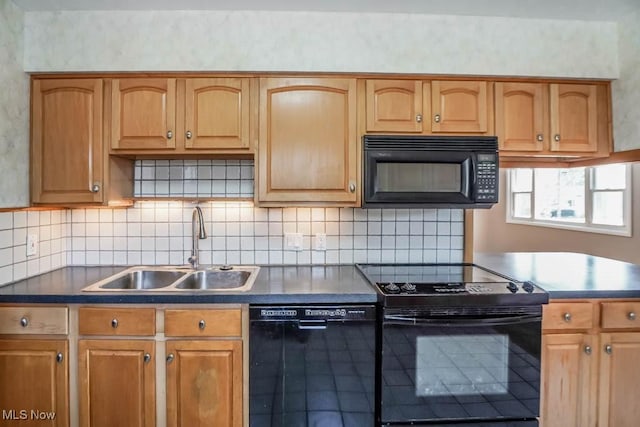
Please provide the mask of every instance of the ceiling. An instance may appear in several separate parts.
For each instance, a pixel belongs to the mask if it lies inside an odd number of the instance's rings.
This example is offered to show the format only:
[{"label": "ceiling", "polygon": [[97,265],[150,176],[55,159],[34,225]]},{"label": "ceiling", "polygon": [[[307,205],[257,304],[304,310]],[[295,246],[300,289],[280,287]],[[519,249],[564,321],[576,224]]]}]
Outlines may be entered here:
[{"label": "ceiling", "polygon": [[551,19],[602,21],[617,21],[632,12],[640,11],[640,0],[456,0],[233,0],[107,0],[12,0],[16,5],[27,11],[66,10],[250,10],[295,11],[411,13],[443,15],[492,16]]}]

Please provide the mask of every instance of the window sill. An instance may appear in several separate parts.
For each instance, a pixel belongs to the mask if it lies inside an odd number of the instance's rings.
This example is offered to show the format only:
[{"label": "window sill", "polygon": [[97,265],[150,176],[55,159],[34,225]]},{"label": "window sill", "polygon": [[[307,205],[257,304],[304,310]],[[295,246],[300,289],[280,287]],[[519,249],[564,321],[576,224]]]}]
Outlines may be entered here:
[{"label": "window sill", "polygon": [[589,226],[582,224],[574,224],[569,222],[565,223],[559,223],[540,220],[529,220],[513,218],[508,218],[505,222],[512,224],[534,226],[551,228],[572,231],[602,234],[624,237],[631,237],[632,235],[630,227]]}]

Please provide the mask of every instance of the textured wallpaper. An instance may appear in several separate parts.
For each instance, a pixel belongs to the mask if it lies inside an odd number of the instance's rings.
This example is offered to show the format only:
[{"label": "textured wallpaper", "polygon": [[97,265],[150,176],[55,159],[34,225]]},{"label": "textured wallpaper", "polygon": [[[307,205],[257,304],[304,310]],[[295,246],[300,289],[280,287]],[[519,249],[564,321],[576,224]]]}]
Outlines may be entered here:
[{"label": "textured wallpaper", "polygon": [[20,207],[27,206],[29,198],[28,187],[29,132],[28,127],[29,114],[28,109],[29,101],[28,78],[23,70],[23,13],[12,4],[11,0],[0,0],[0,180],[0,207]]},{"label": "textured wallpaper", "polygon": [[612,78],[618,78],[616,23],[403,14],[229,11],[76,11],[72,12],[28,12],[25,16],[25,70],[30,71],[77,71],[194,70],[384,72]]},{"label": "textured wallpaper", "polygon": [[619,39],[618,46],[620,61],[620,79],[612,84],[614,135],[614,145],[615,151],[623,151],[633,149],[640,149],[640,10],[629,16],[618,24],[619,32]]}]

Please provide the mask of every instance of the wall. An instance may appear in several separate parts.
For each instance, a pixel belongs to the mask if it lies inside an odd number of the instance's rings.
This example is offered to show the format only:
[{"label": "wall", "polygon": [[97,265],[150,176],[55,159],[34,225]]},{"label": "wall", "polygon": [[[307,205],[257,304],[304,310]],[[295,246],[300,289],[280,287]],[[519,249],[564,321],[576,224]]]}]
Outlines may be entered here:
[{"label": "wall", "polygon": [[640,22],[640,9],[637,12],[628,16],[618,24],[619,33],[618,38],[618,46],[620,61],[620,79],[612,83],[614,138],[614,145],[615,151],[621,151],[640,148]]},{"label": "wall", "polygon": [[[201,264],[351,264],[359,262],[461,262],[463,257],[464,221],[462,210],[395,209],[311,208],[255,208],[251,202],[201,202],[209,238],[199,241]],[[125,209],[76,209],[64,211],[21,211],[0,213],[0,285],[68,265],[87,265],[186,264],[191,248],[191,230],[192,202],[138,202],[134,207]],[[284,246],[284,233],[303,233],[303,251],[287,250]],[[26,257],[26,234],[38,233],[41,238],[37,257]],[[314,250],[313,238],[316,233],[325,233],[327,237],[327,251]]]},{"label": "wall", "polygon": [[28,128],[29,114],[28,110],[29,102],[28,78],[23,70],[23,13],[9,0],[0,0],[0,114],[0,207],[16,207],[27,206],[29,201],[28,184],[29,135]]},{"label": "wall", "polygon": [[[589,233],[526,225],[510,224],[505,223],[506,213],[506,185],[501,186],[500,203],[489,210],[475,210],[474,215],[474,250],[478,252],[538,252],[543,251],[560,252],[564,251],[585,253],[640,264],[640,234],[637,229],[640,225],[640,197],[638,197],[640,186],[640,164],[634,164],[632,169],[634,194],[632,210],[633,214],[632,227],[633,237],[624,237],[593,233]],[[504,169],[500,171],[501,184],[506,181],[506,173]]]},{"label": "wall", "polygon": [[409,14],[224,11],[68,11],[64,12],[28,12],[25,16],[25,70],[30,71],[73,71],[198,70],[383,72],[610,78],[618,78],[617,29],[616,23]]}]

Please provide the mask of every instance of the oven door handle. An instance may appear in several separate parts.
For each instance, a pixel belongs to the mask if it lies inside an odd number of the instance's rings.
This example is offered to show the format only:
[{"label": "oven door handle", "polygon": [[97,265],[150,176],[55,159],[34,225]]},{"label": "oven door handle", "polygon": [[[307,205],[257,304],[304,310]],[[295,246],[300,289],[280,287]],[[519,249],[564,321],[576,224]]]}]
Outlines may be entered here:
[{"label": "oven door handle", "polygon": [[542,319],[541,315],[532,314],[526,315],[518,315],[510,316],[490,317],[478,316],[458,318],[454,317],[441,317],[433,318],[409,316],[397,315],[384,315],[383,324],[392,325],[400,325],[404,326],[417,325],[433,326],[442,325],[469,326],[490,326],[509,325],[534,322],[540,322]]},{"label": "oven door handle", "polygon": [[299,320],[298,323],[298,328],[301,330],[322,330],[327,329],[327,321],[325,320]]}]

